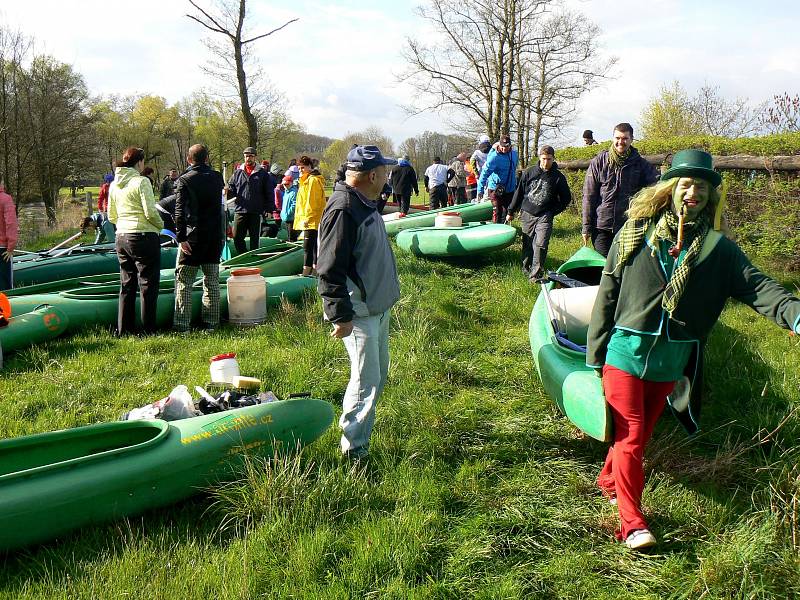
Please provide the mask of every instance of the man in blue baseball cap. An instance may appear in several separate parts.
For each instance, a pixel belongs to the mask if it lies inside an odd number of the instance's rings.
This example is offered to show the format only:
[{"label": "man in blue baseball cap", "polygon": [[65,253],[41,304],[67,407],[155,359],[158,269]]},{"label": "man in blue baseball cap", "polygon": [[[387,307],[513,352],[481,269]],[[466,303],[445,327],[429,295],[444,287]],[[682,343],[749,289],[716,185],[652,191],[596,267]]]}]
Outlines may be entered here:
[{"label": "man in blue baseball cap", "polygon": [[319,228],[317,270],[319,279],[318,290],[322,298],[325,319],[333,324],[332,337],[342,339],[351,362],[351,377],[343,399],[343,411],[339,423],[342,430],[341,449],[345,457],[354,461],[362,461],[368,457],[369,440],[375,419],[375,408],[387,379],[389,360],[388,346],[390,310],[400,297],[399,283],[394,255],[389,244],[383,220],[376,210],[376,204],[387,177],[387,166],[397,164],[396,160],[384,157],[376,146],[360,145],[351,149],[346,160],[345,180],[335,183],[333,192],[324,210]]}]

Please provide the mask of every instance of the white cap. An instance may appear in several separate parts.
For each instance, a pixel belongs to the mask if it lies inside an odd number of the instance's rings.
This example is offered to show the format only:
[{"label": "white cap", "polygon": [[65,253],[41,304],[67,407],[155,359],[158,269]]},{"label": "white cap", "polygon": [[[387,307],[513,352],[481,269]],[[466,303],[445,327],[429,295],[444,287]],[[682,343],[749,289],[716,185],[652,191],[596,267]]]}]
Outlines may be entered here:
[{"label": "white cap", "polygon": [[484,134],[480,136],[478,142],[479,144],[486,143],[490,143],[490,139],[488,135]]}]

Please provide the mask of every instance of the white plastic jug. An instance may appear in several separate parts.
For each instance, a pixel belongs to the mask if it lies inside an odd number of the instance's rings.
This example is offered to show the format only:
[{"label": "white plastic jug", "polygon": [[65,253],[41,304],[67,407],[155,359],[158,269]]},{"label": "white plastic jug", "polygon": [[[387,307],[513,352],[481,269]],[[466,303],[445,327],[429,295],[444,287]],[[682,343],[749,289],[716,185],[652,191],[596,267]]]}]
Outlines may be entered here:
[{"label": "white plastic jug", "polygon": [[244,325],[251,325],[263,323],[266,319],[266,310],[267,300],[266,283],[258,268],[233,269],[231,276],[227,281],[229,322]]},{"label": "white plastic jug", "polygon": [[239,377],[240,374],[238,362],[235,353],[224,353],[210,358],[210,375],[212,383],[232,383],[234,377]]}]

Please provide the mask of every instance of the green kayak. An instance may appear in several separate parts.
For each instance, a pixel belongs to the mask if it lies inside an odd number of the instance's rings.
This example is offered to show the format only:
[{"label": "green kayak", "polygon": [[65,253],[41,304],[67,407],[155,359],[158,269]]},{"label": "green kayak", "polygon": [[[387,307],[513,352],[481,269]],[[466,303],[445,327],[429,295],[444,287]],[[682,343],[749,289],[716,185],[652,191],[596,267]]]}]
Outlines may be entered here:
[{"label": "green kayak", "polygon": [[2,352],[9,352],[54,338],[64,332],[68,326],[68,318],[62,310],[55,306],[37,306],[33,310],[12,316],[9,320],[9,324],[5,327],[0,328],[0,366],[2,362]]},{"label": "green kayak", "polygon": [[[15,257],[13,266],[15,286],[25,286],[87,276],[119,273],[119,263],[113,243],[83,246],[70,250],[69,254],[54,257],[33,253],[25,254],[20,257]],[[161,251],[161,267],[174,269],[177,253],[177,246],[166,246]],[[273,238],[260,238],[260,248],[271,248],[282,245],[283,241]],[[232,241],[228,240],[228,249],[232,257],[236,254]]]},{"label": "green kayak", "polygon": [[[230,275],[231,268],[250,267],[260,267],[263,277],[299,274],[302,270],[303,262],[303,254],[302,247],[294,243],[287,243],[271,238],[262,238],[262,240],[271,240],[267,247],[248,252],[220,264],[220,281],[224,282]],[[17,288],[5,292],[9,298],[22,296],[57,292],[75,289],[115,284],[119,286],[119,273],[109,273],[68,278]],[[174,264],[168,268],[161,268],[161,281],[174,281]],[[198,272],[198,277],[202,277],[202,273]]]},{"label": "green kayak", "polygon": [[317,399],[302,398],[269,403],[176,421],[127,421],[106,423],[0,441],[0,549],[9,550],[49,540],[81,527],[94,525],[175,503],[219,482],[235,478],[246,456],[271,457],[279,450],[291,452],[319,438],[333,421],[333,409],[329,403]]},{"label": "green kayak", "polygon": [[[107,284],[52,293],[37,294],[13,297],[9,298],[12,308],[13,314],[21,314],[29,312],[44,304],[56,306],[66,315],[68,324],[66,332],[74,332],[94,324],[111,325],[117,322],[119,291],[119,284]],[[296,301],[300,299],[306,289],[316,288],[316,277],[290,276],[266,277],[268,305],[274,306],[279,304],[281,300]],[[173,321],[175,296],[174,291],[174,281],[164,280],[160,282],[159,298],[157,305],[157,326],[170,328]],[[196,283],[192,295],[192,308],[193,320],[199,316],[202,294],[202,288]],[[227,285],[221,284],[220,289],[221,314],[224,319],[227,315]],[[139,318],[138,298],[137,300],[137,323]]]},{"label": "green kayak", "polygon": [[419,256],[438,257],[452,257],[478,255],[500,250],[512,244],[516,236],[516,229],[508,225],[480,222],[469,223],[460,227],[427,227],[408,229],[400,232],[396,238],[397,246],[401,249],[415,254]]},{"label": "green kayak", "polygon": [[[14,286],[22,286],[68,278],[90,275],[113,273],[119,273],[119,261],[114,248],[89,251],[75,252],[68,255],[57,257],[44,258],[15,262],[13,268]],[[177,247],[172,246],[161,249],[161,264],[174,266],[177,253]]]},{"label": "green kayak", "polygon": [[[602,388],[601,380],[594,371],[585,365],[585,351],[580,349],[586,342],[586,328],[605,260],[600,254],[588,247],[582,247],[559,268],[558,272],[584,283],[589,287],[563,288],[553,282],[547,283],[535,302],[529,322],[529,337],[534,360],[545,391],[574,425],[588,435],[601,441],[610,441],[612,437],[612,421]],[[550,294],[550,302],[554,318],[552,319],[547,304],[546,292]],[[554,328],[553,319],[558,324],[558,331]]]},{"label": "green kayak", "polygon": [[458,213],[464,222],[486,221],[492,217],[492,206],[490,201],[485,202],[464,204],[434,210],[419,212],[400,218],[389,220],[392,216],[387,214],[384,218],[386,230],[389,236],[394,236],[403,230],[421,227],[430,227],[434,225],[436,216],[441,213]]}]

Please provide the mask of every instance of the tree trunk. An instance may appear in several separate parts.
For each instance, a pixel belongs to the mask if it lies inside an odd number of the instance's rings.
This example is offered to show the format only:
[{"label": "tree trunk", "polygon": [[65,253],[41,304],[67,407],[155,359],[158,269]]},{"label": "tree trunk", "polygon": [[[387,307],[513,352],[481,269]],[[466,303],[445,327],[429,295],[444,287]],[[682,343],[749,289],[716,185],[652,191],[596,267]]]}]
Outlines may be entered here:
[{"label": "tree trunk", "polygon": [[237,75],[237,79],[242,113],[248,129],[248,144],[257,150],[258,144],[258,126],[257,121],[251,110],[244,64],[242,34],[243,25],[245,17],[245,8],[246,0],[240,0],[240,4],[236,34],[233,40],[234,53]]}]

